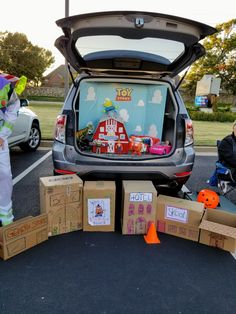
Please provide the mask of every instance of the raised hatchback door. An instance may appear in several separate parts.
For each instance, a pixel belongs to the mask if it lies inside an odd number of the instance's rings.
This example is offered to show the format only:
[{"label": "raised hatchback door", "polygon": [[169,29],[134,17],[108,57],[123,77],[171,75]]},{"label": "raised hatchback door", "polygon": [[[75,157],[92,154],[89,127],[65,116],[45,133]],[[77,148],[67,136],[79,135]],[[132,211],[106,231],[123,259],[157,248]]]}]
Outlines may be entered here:
[{"label": "raised hatchback door", "polygon": [[203,38],[214,33],[215,29],[207,25],[194,21],[178,17],[156,13],[147,12],[123,11],[112,11],[79,15],[66,18],[56,21],[57,25],[62,28],[64,35],[60,37],[56,40],[55,45],[73,67],[76,71],[91,70],[117,72],[121,71],[134,72],[168,74],[173,77],[204,54],[204,49],[199,42]]}]

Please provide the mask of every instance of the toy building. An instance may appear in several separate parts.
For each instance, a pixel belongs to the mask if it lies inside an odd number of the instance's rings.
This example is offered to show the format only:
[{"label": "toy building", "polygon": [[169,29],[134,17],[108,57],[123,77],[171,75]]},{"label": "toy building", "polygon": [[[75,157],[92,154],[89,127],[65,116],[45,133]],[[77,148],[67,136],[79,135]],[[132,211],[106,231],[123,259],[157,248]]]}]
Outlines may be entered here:
[{"label": "toy building", "polygon": [[107,116],[100,119],[97,127],[93,137],[92,148],[93,153],[110,153],[123,154],[127,154],[129,149],[129,140],[124,124],[122,120],[116,117]]}]

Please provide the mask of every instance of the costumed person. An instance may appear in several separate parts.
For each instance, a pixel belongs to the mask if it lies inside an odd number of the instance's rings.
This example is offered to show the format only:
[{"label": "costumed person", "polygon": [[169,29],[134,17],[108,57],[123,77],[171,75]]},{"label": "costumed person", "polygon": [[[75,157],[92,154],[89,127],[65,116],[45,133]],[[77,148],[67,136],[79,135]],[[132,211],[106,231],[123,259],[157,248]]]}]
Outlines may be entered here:
[{"label": "costumed person", "polygon": [[[16,90],[19,94],[24,90],[23,85],[25,86],[24,82],[18,78],[11,75],[0,74],[0,225],[6,225],[11,223],[14,218],[12,208],[12,194],[13,186],[9,151],[7,139],[12,132],[14,124],[16,120],[18,115],[18,111],[20,107],[20,101],[17,95]],[[26,83],[25,77],[23,77],[23,81]],[[15,85],[19,83],[18,89]]]},{"label": "costumed person", "polygon": [[234,122],[233,127],[233,132],[229,135],[228,135],[224,138],[221,141],[218,148],[219,160],[223,165],[231,170],[233,178],[236,180],[236,122]]}]

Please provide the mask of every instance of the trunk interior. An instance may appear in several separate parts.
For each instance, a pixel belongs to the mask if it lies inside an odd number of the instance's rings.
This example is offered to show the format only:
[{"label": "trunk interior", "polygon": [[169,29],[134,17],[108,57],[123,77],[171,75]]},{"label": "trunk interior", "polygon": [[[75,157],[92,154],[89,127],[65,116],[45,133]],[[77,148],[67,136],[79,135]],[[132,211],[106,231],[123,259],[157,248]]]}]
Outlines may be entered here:
[{"label": "trunk interior", "polygon": [[177,107],[169,83],[160,81],[112,78],[93,78],[81,80],[74,105],[76,120],[76,148],[79,153],[92,155],[101,158],[110,159],[137,160],[163,158],[170,155],[175,150]]}]

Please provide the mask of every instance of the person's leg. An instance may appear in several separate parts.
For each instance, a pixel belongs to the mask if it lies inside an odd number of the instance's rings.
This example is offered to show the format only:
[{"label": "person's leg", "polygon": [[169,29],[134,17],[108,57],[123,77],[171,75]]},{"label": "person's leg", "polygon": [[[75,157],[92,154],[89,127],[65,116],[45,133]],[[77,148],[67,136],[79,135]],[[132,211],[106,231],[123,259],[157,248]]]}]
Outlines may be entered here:
[{"label": "person's leg", "polygon": [[4,225],[8,224],[13,221],[14,217],[12,213],[12,187],[13,189],[12,181],[12,177],[10,161],[10,157],[8,148],[4,149],[5,150],[0,151],[0,220],[3,226]]}]

